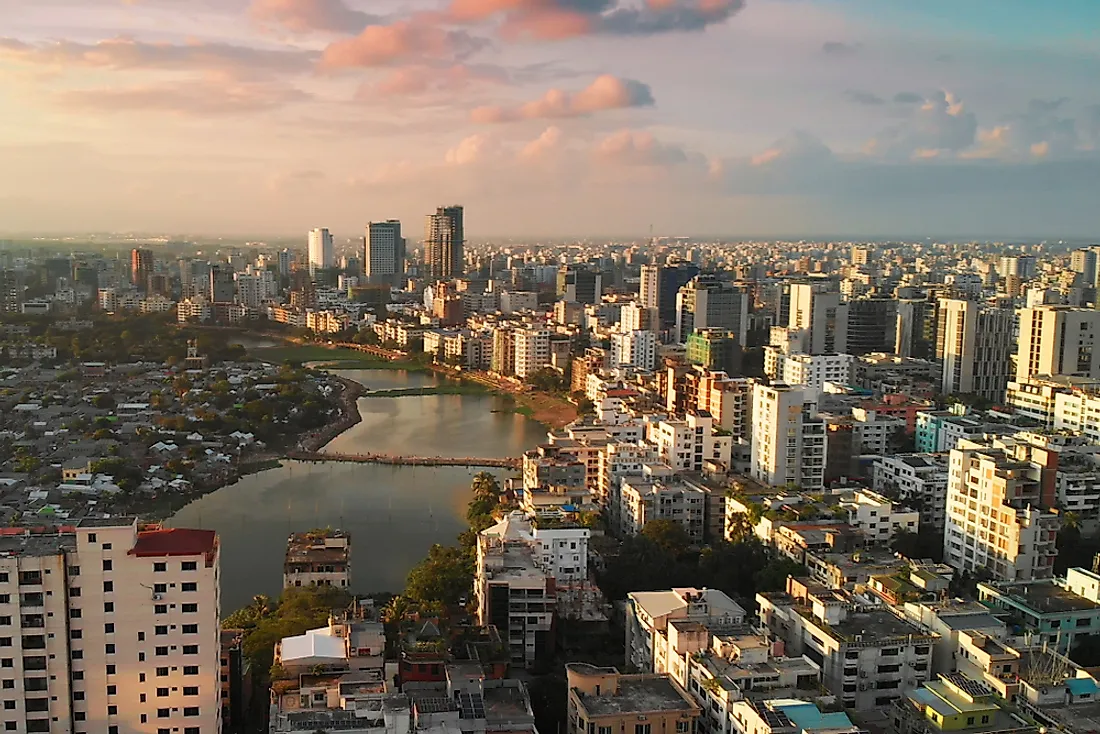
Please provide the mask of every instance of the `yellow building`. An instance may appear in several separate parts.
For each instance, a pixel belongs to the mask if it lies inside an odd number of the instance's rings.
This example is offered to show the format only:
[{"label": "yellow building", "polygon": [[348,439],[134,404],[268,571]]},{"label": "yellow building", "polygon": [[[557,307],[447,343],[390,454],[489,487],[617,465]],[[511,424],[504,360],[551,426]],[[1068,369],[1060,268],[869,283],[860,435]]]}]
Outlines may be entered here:
[{"label": "yellow building", "polygon": [[934,730],[943,731],[959,731],[988,728],[1002,714],[993,691],[983,683],[972,679],[960,673],[940,674],[940,681],[930,682],[908,694],[909,702],[931,723]]},{"label": "yellow building", "polygon": [[695,731],[695,722],[702,712],[689,695],[666,674],[645,674],[623,675],[615,668],[603,668],[581,663],[567,665],[568,703],[568,734],[690,734]]}]

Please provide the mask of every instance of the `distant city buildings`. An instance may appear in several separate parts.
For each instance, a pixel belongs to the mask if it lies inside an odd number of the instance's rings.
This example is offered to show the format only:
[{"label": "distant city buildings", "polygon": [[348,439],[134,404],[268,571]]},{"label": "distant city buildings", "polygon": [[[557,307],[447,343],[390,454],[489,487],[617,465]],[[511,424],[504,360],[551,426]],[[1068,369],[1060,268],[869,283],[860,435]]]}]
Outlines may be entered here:
[{"label": "distant city buildings", "polygon": [[326,270],[332,268],[335,263],[335,258],[333,237],[327,228],[316,228],[311,230],[308,235],[307,252],[309,271],[311,276],[315,275],[319,270]]},{"label": "distant city buildings", "polygon": [[433,280],[445,280],[462,276],[465,271],[465,248],[464,209],[460,206],[439,207],[435,214],[427,215],[424,242],[424,259],[427,270],[427,276]]}]

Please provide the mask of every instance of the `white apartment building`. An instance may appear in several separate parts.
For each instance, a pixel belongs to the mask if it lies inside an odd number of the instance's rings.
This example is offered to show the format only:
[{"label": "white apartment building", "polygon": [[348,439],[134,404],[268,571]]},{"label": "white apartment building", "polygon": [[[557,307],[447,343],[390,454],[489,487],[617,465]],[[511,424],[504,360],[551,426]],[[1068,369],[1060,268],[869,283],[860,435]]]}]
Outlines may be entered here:
[{"label": "white apartment building", "polygon": [[587,579],[588,574],[588,544],[591,533],[590,529],[581,527],[569,528],[539,528],[533,526],[531,520],[520,511],[512,511],[496,524],[481,532],[479,537],[485,539],[486,549],[494,542],[516,541],[526,544],[532,551],[537,565],[552,576],[561,584]]},{"label": "white apartment building", "polygon": [[797,348],[795,352],[814,355],[844,353],[847,349],[848,307],[840,293],[823,291],[821,285],[809,284],[792,284],[790,290],[790,301],[788,329],[793,333]]},{"label": "white apartment building", "polygon": [[1025,581],[1052,577],[1056,551],[1055,542],[1060,521],[1058,516],[1044,510],[1042,506],[1041,468],[1029,462],[1016,459],[1004,450],[985,443],[963,439],[950,454],[944,560],[958,570],[970,572],[984,568],[1000,580]]},{"label": "white apartment building", "polygon": [[883,608],[875,608],[840,590],[829,589],[819,584],[789,577],[786,592],[757,593],[760,621],[770,634],[784,641],[786,655],[803,655],[820,666],[824,683],[848,708],[867,710],[885,706],[929,680],[933,645],[938,636],[922,630]]},{"label": "white apartment building", "polygon": [[895,417],[880,414],[873,410],[856,407],[852,409],[852,421],[853,431],[858,447],[859,453],[863,455],[884,455],[890,452],[892,446],[899,433],[904,433],[906,428],[905,420]]},{"label": "white apartment building", "polygon": [[919,511],[921,524],[943,530],[945,521],[947,500],[948,458],[943,454],[902,454],[882,456],[875,459],[873,474],[873,489],[880,493],[897,494],[903,502],[908,503]]},{"label": "white apartment building", "polygon": [[915,533],[919,530],[920,514],[906,507],[896,505],[888,498],[876,492],[865,490],[858,490],[841,499],[839,503],[841,509],[847,512],[847,523],[862,532],[870,542],[881,545],[887,544],[900,531]]},{"label": "white apartment building", "polygon": [[237,303],[253,308],[258,308],[261,304],[277,295],[279,286],[276,280],[275,273],[267,270],[253,270],[250,265],[249,271],[234,273],[237,292]]},{"label": "white apartment building", "polygon": [[314,228],[308,234],[308,266],[311,274],[320,269],[331,268],[335,263],[334,246],[333,237],[327,228]]},{"label": "white apartment building", "polygon": [[135,520],[118,518],[106,521],[84,521],[75,531],[51,535],[27,534],[0,538],[0,608],[0,621],[8,624],[10,637],[0,639],[0,664],[5,687],[11,689],[0,717],[7,730],[29,732],[96,733],[177,731],[181,734],[214,734],[220,731],[219,547],[216,533],[204,530],[140,528]]},{"label": "white apartment building", "polygon": [[718,434],[714,429],[713,419],[707,412],[691,411],[682,419],[668,419],[649,424],[647,439],[655,445],[659,458],[676,471],[703,471],[705,461],[713,461],[729,467],[732,436]]},{"label": "white apartment building", "polygon": [[1065,375],[1087,378],[1100,378],[1100,349],[1096,343],[1100,330],[1100,310],[1051,305],[1020,309],[1016,370],[1017,383],[1038,375]]},{"label": "white apartment building", "polygon": [[610,368],[633,367],[642,370],[651,371],[656,367],[657,351],[657,337],[654,332],[645,330],[622,331],[613,331],[610,336]]},{"label": "white apartment building", "polygon": [[689,621],[711,626],[730,626],[743,624],[746,614],[745,610],[721,590],[713,589],[700,589],[687,587],[661,591],[628,593],[626,617],[626,642],[627,662],[636,669],[647,672],[669,672],[669,623],[676,621]]},{"label": "white apartment building", "polygon": [[820,391],[826,382],[838,384],[851,384],[853,377],[853,370],[856,358],[847,354],[827,354],[813,355],[800,353],[794,354],[783,354],[778,347],[768,346],[765,348],[765,372],[775,381],[793,385],[804,385]]},{"label": "white apartment building", "polygon": [[644,306],[637,302],[624,303],[620,310],[620,314],[619,327],[621,331],[626,332],[645,330],[650,329],[650,312]]},{"label": "white apartment building", "polygon": [[208,321],[212,315],[212,307],[210,301],[203,295],[199,294],[191,298],[184,299],[177,304],[177,323],[200,322]]},{"label": "white apartment building", "polygon": [[759,482],[771,486],[781,486],[792,483],[807,491],[823,488],[826,447],[825,423],[817,414],[816,392],[802,387],[779,384],[769,386],[756,383],[753,395],[752,477]]},{"label": "white apartment building", "polygon": [[624,477],[621,481],[617,531],[620,536],[638,535],[649,522],[656,520],[668,520],[680,523],[694,543],[702,543],[704,535],[707,493],[701,489],[686,484],[669,477],[644,477]]},{"label": "white apartment building", "polygon": [[549,330],[534,328],[521,328],[513,331],[515,364],[515,376],[523,380],[551,364],[551,353],[550,344],[551,334]]},{"label": "white apartment building", "polygon": [[715,426],[729,431],[736,440],[751,441],[751,417],[754,379],[750,378],[731,378],[724,372],[707,372],[698,381],[696,409],[706,411],[712,416]]},{"label": "white apartment building", "polygon": [[1014,350],[1014,315],[1012,310],[986,307],[975,301],[942,298],[939,302],[937,348],[937,356],[943,363],[941,390],[944,394],[974,394],[997,403],[1004,399],[1006,387],[1012,375],[1011,356]]},{"label": "white apartment building", "polygon": [[283,588],[318,586],[327,586],[345,589],[349,588],[351,575],[350,564],[351,547],[349,534],[339,530],[292,533],[288,539],[284,565]]},{"label": "white apartment building", "polygon": [[538,309],[538,293],[531,291],[514,291],[506,290],[500,292],[500,311],[504,314],[511,314],[529,310],[533,311]]},{"label": "white apartment building", "polygon": [[620,490],[623,477],[642,477],[644,465],[657,461],[656,452],[652,444],[642,441],[635,442],[608,442],[598,456],[598,485],[596,489],[597,501],[608,510],[611,527],[619,527],[618,515],[620,503]]}]

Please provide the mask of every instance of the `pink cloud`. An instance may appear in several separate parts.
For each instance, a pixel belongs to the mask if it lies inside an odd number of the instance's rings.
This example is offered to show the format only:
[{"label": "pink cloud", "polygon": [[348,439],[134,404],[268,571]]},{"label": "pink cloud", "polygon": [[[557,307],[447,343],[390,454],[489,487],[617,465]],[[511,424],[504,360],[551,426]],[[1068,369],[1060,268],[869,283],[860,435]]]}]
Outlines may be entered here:
[{"label": "pink cloud", "polygon": [[463,64],[455,64],[443,68],[427,65],[411,65],[395,69],[374,84],[362,88],[359,95],[361,99],[368,99],[374,95],[390,97],[399,96],[413,96],[439,92],[451,92],[468,90],[476,85],[498,83],[506,80],[506,75],[491,68],[473,67]]},{"label": "pink cloud", "polygon": [[446,153],[445,161],[448,165],[457,166],[469,165],[477,162],[483,158],[489,146],[489,140],[485,135],[475,134],[464,139]]},{"label": "pink cloud", "polygon": [[279,25],[293,32],[304,33],[318,31],[349,32],[357,32],[367,25],[378,22],[380,18],[351,8],[342,0],[252,0],[249,10],[250,16],[259,23]]},{"label": "pink cloud", "polygon": [[126,114],[134,112],[152,112],[183,116],[211,117],[266,112],[310,99],[309,95],[294,87],[280,83],[244,82],[211,76],[200,80],[190,80],[122,87],[116,86],[65,91],[59,94],[57,100],[64,106],[85,111]]},{"label": "pink cloud", "polygon": [[670,166],[687,162],[688,154],[678,146],[663,143],[655,139],[653,135],[644,131],[626,130],[617,132],[606,138],[597,145],[595,152],[598,159],[621,165],[640,166]]},{"label": "pink cloud", "polygon": [[321,67],[331,69],[384,66],[412,59],[455,59],[465,57],[484,46],[485,42],[462,31],[446,30],[421,17],[385,25],[373,25],[366,27],[358,36],[333,42],[322,52]]},{"label": "pink cloud", "polygon": [[551,126],[542,132],[539,137],[525,145],[520,151],[519,158],[526,160],[534,160],[539,159],[559,148],[561,144],[563,136],[561,129],[555,126]]},{"label": "pink cloud", "polygon": [[650,106],[655,103],[649,85],[634,80],[624,79],[609,75],[601,75],[582,91],[571,93],[558,89],[548,90],[542,97],[513,108],[498,106],[477,107],[470,115],[474,122],[485,124],[528,119],[546,119],[578,117],[606,110]]}]

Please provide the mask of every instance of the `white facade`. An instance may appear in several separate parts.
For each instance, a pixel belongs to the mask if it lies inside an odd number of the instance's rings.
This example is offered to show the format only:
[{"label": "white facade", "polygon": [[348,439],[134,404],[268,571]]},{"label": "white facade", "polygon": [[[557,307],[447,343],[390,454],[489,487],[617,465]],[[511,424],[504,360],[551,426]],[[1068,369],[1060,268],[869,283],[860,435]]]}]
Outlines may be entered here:
[{"label": "white facade", "polygon": [[308,233],[308,264],[311,274],[319,269],[331,268],[335,263],[334,246],[333,237],[327,228],[315,228]]},{"label": "white facade", "polygon": [[702,471],[705,461],[714,461],[729,466],[732,441],[730,436],[715,433],[713,419],[709,414],[692,411],[681,420],[662,420],[648,425],[648,440],[655,445],[657,453],[661,460],[677,471]]},{"label": "white facade", "polygon": [[639,534],[646,524],[655,520],[668,520],[680,523],[693,542],[703,542],[705,511],[707,493],[697,488],[672,480],[623,477],[619,491],[618,533],[622,536],[630,536]]},{"label": "white facade", "polygon": [[650,371],[654,369],[656,365],[657,338],[655,332],[643,330],[617,331],[611,333],[611,345],[610,364],[611,368],[630,367]]},{"label": "white facade", "polygon": [[1038,306],[1021,310],[1017,351],[1016,378],[1018,382],[1037,375],[1066,375],[1089,378],[1100,378],[1100,349],[1096,343],[1100,330],[1100,310],[1058,306]]},{"label": "white facade", "polygon": [[788,328],[797,335],[798,352],[814,355],[844,353],[847,348],[848,307],[840,293],[821,291],[821,286],[812,284],[792,284],[790,290],[790,302]]},{"label": "white facade", "polygon": [[586,579],[588,575],[588,542],[592,532],[587,528],[536,528],[522,512],[513,511],[496,524],[481,532],[482,537],[500,540],[512,540],[525,543],[532,549],[537,565],[555,578],[559,583],[569,583]]},{"label": "white facade", "polygon": [[784,355],[774,347],[765,347],[766,367],[774,365],[775,374],[768,373],[775,381],[793,385],[804,385],[819,391],[823,389],[825,383],[848,384],[852,382],[855,357],[847,354],[828,354],[812,355],[803,353]]},{"label": "white facade", "polygon": [[973,394],[997,402],[1004,400],[1006,387],[1011,377],[1011,356],[1014,344],[1014,314],[1011,310],[984,307],[978,302],[953,299],[941,299],[939,303],[937,349],[937,355],[943,362],[941,390],[944,394]]},{"label": "white facade", "polygon": [[533,311],[538,309],[538,293],[531,291],[514,291],[506,290],[500,292],[500,309],[503,314],[511,314],[524,311]]},{"label": "white facade", "polygon": [[807,491],[823,488],[826,447],[825,423],[816,414],[816,393],[812,390],[780,384],[770,386],[755,384],[753,395],[752,477],[768,486],[782,486],[792,483]]},{"label": "white facade", "polygon": [[948,463],[946,456],[942,454],[907,454],[876,457],[873,472],[873,487],[876,492],[896,493],[903,501],[911,501],[913,506],[919,510],[921,523],[942,529],[945,521],[947,497]]},{"label": "white facade", "polygon": [[515,364],[515,375],[522,380],[526,378],[551,364],[551,357],[550,342],[551,334],[548,330],[533,328],[516,329],[513,333]]},{"label": "white facade", "polygon": [[905,431],[906,423],[903,419],[879,414],[874,411],[861,408],[852,408],[853,432],[857,442],[859,453],[863,455],[884,455],[889,453],[897,436]]},{"label": "white facade", "polygon": [[676,588],[664,591],[634,592],[628,594],[626,620],[626,640],[627,662],[633,667],[645,672],[663,672],[669,670],[669,623],[680,620],[700,623],[705,625],[727,627],[743,623],[746,615],[745,609],[719,589]]},{"label": "white facade", "polygon": [[636,302],[630,302],[623,305],[620,311],[620,320],[619,325],[621,331],[626,332],[645,330],[649,327],[649,311],[643,306]]},{"label": "white facade", "polygon": [[879,493],[866,490],[859,490],[840,501],[840,507],[847,512],[849,525],[858,529],[873,543],[886,544],[900,531],[915,533],[919,530],[919,513],[908,508],[896,506],[892,501]]}]

